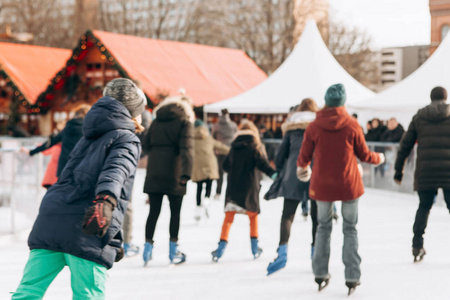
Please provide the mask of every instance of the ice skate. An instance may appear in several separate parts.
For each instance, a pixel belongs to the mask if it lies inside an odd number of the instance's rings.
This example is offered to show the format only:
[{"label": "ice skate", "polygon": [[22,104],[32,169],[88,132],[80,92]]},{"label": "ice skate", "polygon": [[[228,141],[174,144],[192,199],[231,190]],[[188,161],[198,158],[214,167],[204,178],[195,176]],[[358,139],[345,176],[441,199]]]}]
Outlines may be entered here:
[{"label": "ice skate", "polygon": [[267,268],[267,275],[270,275],[275,272],[285,267],[287,260],[287,244],[283,244],[285,245],[280,245],[278,249],[277,248],[278,256],[272,263],[268,264],[270,265]]},{"label": "ice skate", "polygon": [[318,290],[319,292],[323,290],[329,283],[329,281],[331,277],[332,276],[328,275],[324,277],[317,277],[316,276],[315,281],[318,285]]},{"label": "ice skate", "polygon": [[154,243],[146,242],[144,246],[143,254],[144,266],[145,267],[152,258],[152,254],[153,244]]},{"label": "ice skate", "polygon": [[349,289],[348,292],[348,296],[349,296],[354,293],[355,290],[357,286],[359,286],[361,283],[358,281],[346,281],[346,285]]},{"label": "ice skate", "polygon": [[197,206],[195,207],[194,218],[197,222],[201,220],[202,210],[203,210],[202,206]]},{"label": "ice skate", "polygon": [[186,255],[180,251],[179,251],[177,246],[178,246],[176,242],[170,241],[169,248],[169,258],[171,262],[171,264],[177,265],[178,264],[184,263],[186,260]]},{"label": "ice skate", "polygon": [[212,251],[212,259],[214,262],[218,262],[218,261],[222,256],[223,255],[227,245],[227,241],[221,241],[218,243],[218,247],[216,250]]},{"label": "ice skate", "polygon": [[221,196],[220,194],[215,194],[213,198],[214,200],[219,201]]},{"label": "ice skate", "polygon": [[134,245],[135,244],[124,243],[124,246],[123,246],[125,254],[125,257],[131,257],[136,255],[139,254],[139,250],[140,250],[138,246]]},{"label": "ice skate", "polygon": [[414,257],[414,263],[422,261],[424,257],[426,254],[426,252],[424,248],[413,248],[412,251],[412,253]]},{"label": "ice skate", "polygon": [[257,238],[251,238],[251,245],[252,253],[255,259],[259,258],[261,254],[264,251],[258,246],[258,242]]},{"label": "ice skate", "polygon": [[305,221],[307,221],[308,216],[308,212],[302,212],[302,215]]}]

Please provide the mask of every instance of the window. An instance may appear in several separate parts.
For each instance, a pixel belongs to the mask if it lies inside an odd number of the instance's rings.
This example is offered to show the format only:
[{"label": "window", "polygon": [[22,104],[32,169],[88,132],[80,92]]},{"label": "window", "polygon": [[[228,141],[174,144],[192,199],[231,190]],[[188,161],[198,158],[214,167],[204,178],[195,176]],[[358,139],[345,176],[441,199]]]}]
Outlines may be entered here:
[{"label": "window", "polygon": [[443,41],[450,29],[450,26],[448,24],[444,24],[441,29],[441,41]]}]

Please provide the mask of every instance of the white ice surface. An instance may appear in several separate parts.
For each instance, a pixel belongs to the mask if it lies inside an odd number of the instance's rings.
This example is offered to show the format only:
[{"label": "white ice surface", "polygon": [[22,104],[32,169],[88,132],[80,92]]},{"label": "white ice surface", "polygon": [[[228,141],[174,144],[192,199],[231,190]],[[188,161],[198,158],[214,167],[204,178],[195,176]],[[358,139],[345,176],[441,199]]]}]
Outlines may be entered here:
[{"label": "white ice surface", "polygon": [[[279,225],[283,200],[261,201],[262,212],[259,218],[260,244],[264,251],[259,259],[253,260],[250,249],[248,218],[242,215],[237,215],[230,233],[229,244],[223,257],[219,263],[212,262],[210,252],[216,248],[223,219],[223,199],[219,201],[210,200],[210,219],[202,221],[198,224],[194,221],[194,214],[196,186],[189,182],[188,193],[183,204],[179,245],[181,250],[187,254],[187,263],[177,266],[170,266],[168,258],[169,226],[169,207],[166,199],[156,230],[153,260],[144,269],[141,255],[124,259],[110,270],[107,282],[107,299],[258,299],[347,299],[347,289],[344,284],[344,267],[341,261],[342,237],[342,217],[334,225],[330,266],[331,280],[329,286],[319,294],[311,269],[310,251],[311,235],[311,222],[298,215],[292,227],[287,266],[282,270],[270,276],[266,277],[266,266],[275,258],[279,235]],[[417,196],[372,190],[366,190],[366,194],[361,198],[359,210],[359,229],[360,252],[362,259],[362,284],[350,298],[355,299],[429,299],[437,300],[450,298],[450,222],[448,210],[439,202],[431,211],[425,241],[427,254],[422,262],[414,265],[411,250],[412,226],[418,202]],[[19,283],[29,252],[26,242],[29,231],[14,235],[0,236],[0,299],[8,299]],[[139,170],[134,189],[134,243],[143,248],[144,230],[148,209],[142,189],[145,171]],[[44,299],[71,299],[70,272],[66,267],[50,286]],[[262,193],[267,190],[271,181],[263,181]]]}]

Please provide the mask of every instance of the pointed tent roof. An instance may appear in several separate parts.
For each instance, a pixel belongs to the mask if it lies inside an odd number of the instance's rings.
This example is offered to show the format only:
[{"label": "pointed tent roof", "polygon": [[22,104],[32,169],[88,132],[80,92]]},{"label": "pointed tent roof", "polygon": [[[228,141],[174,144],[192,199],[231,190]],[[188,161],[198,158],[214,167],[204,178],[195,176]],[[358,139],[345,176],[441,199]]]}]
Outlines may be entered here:
[{"label": "pointed tent roof", "polygon": [[46,47],[7,43],[0,43],[0,66],[2,75],[6,77],[8,84],[14,89],[14,94],[18,99],[22,100],[22,104],[26,105],[25,99],[30,104],[34,104],[41,92],[45,90],[50,81],[65,63],[70,56],[71,50]]},{"label": "pointed tent roof", "polygon": [[244,93],[230,99],[213,104],[205,106],[205,112],[217,113],[226,108],[231,113],[258,113],[262,114],[287,113],[290,107],[297,105],[304,98],[313,98],[319,106],[324,106],[324,96],[328,87],[336,83],[344,84],[347,94],[347,103],[355,102],[374,96],[373,92],[362,85],[347,73],[334,58],[327,48],[314,21],[309,21],[306,26],[300,39],[292,52],[279,68],[266,80],[254,88]]},{"label": "pointed tent roof", "polygon": [[431,103],[430,94],[431,90],[438,85],[446,88],[450,93],[450,36],[447,36],[431,57],[418,69],[409,76],[393,86],[375,96],[355,104],[349,105],[349,110],[358,112],[359,119],[364,122],[370,119],[375,118],[387,119],[392,117],[396,117],[398,121],[404,125],[408,125],[417,110]]}]

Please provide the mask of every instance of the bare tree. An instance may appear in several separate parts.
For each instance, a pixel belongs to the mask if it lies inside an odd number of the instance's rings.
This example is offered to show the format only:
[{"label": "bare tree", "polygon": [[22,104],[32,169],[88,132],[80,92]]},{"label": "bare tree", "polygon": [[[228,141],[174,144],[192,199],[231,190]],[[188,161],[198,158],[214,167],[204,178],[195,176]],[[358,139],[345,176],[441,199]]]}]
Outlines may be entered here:
[{"label": "bare tree", "polygon": [[376,59],[376,55],[371,49],[371,38],[366,32],[362,31],[355,27],[347,26],[342,23],[335,20],[331,20],[330,25],[329,40],[328,47],[336,59],[343,67],[346,71],[362,84],[374,90],[379,83],[380,79],[379,65]]}]

